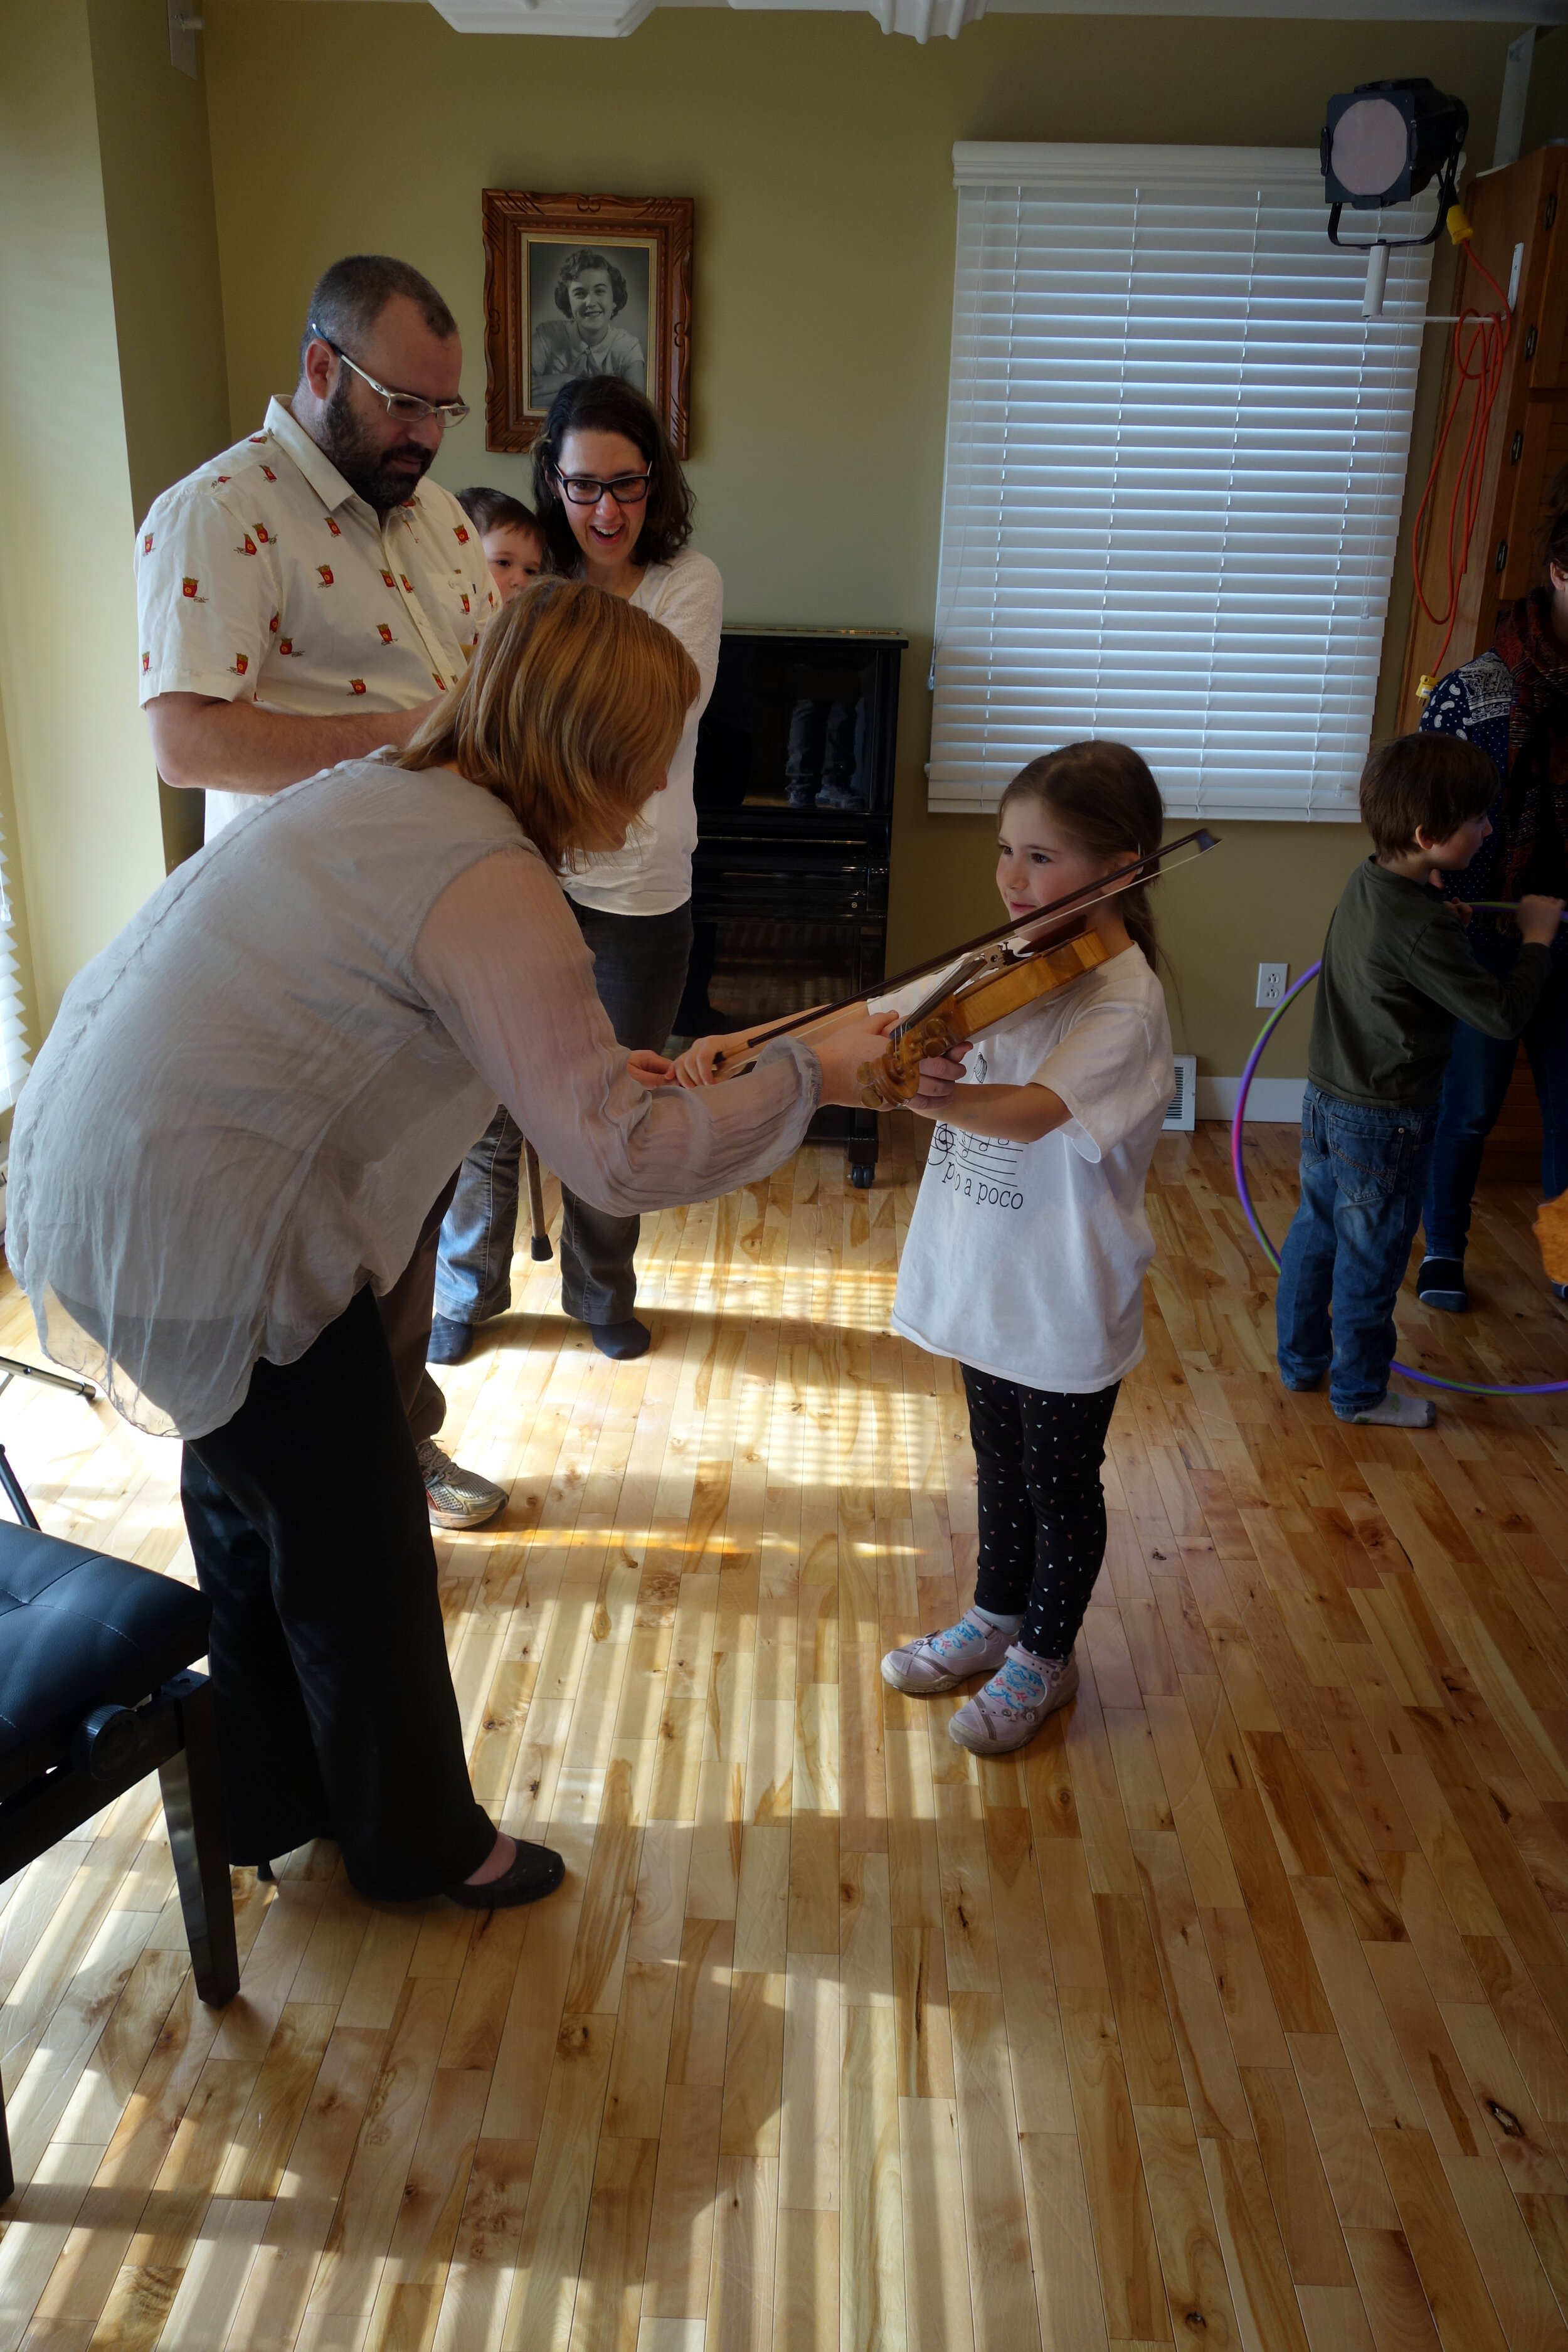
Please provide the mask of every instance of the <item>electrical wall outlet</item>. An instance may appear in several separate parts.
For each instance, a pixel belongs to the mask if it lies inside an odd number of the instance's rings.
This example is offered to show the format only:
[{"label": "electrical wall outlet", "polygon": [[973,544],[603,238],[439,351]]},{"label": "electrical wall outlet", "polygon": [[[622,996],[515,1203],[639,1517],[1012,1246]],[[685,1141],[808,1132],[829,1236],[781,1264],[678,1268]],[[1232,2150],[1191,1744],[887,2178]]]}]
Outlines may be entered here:
[{"label": "electrical wall outlet", "polygon": [[1271,1009],[1279,1005],[1287,990],[1289,976],[1289,964],[1263,962],[1258,968],[1256,1004],[1258,1009]]}]

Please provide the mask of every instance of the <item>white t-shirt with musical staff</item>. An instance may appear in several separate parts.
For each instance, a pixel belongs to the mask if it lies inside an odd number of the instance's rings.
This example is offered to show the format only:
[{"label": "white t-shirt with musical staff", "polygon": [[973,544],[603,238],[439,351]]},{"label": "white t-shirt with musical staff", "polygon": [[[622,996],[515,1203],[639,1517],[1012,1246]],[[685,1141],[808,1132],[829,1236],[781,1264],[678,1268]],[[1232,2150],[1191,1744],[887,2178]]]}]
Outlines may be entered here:
[{"label": "white t-shirt with musical staff", "polygon": [[891,1328],[930,1350],[1031,1388],[1077,1393],[1099,1391],[1122,1378],[1143,1355],[1142,1279],[1155,1250],[1142,1199],[1149,1163],[1175,1083],[1163,990],[1135,946],[982,1034],[969,1056],[963,1084],[1042,1084],[1059,1095],[1074,1114],[1066,1125],[1031,1145],[982,1138],[943,1122],[937,1125],[900,1265]]}]

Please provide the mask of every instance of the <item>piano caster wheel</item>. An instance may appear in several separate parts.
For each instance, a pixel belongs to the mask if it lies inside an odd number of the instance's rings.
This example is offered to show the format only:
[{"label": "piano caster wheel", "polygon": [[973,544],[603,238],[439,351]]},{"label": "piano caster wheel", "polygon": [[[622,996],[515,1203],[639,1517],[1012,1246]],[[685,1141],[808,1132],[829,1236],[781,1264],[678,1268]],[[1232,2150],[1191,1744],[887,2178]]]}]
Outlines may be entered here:
[{"label": "piano caster wheel", "polygon": [[875,1172],[874,1165],[851,1164],[848,1169],[848,1180],[852,1187],[860,1190],[869,1190],[873,1187]]}]

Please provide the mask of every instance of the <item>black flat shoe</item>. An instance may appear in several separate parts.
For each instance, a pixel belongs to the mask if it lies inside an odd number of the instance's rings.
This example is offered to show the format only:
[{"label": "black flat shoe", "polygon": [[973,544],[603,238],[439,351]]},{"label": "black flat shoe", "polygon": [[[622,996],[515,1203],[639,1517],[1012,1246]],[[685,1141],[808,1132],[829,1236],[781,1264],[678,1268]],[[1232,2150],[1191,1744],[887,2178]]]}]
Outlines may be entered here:
[{"label": "black flat shoe", "polygon": [[608,1358],[617,1360],[636,1360],[645,1354],[651,1346],[651,1332],[634,1318],[612,1324],[591,1324],[587,1326],[595,1348]]},{"label": "black flat shoe", "polygon": [[1423,1305],[1450,1313],[1463,1313],[1468,1309],[1463,1260],[1428,1256],[1424,1260],[1416,1277],[1416,1293]]},{"label": "black flat shoe", "polygon": [[426,1350],[426,1361],[443,1365],[456,1364],[465,1360],[473,1346],[473,1331],[470,1326],[454,1318],[435,1317]]},{"label": "black flat shoe", "polygon": [[566,1871],[563,1856],[548,1847],[518,1840],[515,1858],[509,1870],[482,1885],[459,1884],[446,1890],[449,1900],[459,1906],[483,1910],[512,1907],[531,1903],[555,1891],[562,1884]]}]

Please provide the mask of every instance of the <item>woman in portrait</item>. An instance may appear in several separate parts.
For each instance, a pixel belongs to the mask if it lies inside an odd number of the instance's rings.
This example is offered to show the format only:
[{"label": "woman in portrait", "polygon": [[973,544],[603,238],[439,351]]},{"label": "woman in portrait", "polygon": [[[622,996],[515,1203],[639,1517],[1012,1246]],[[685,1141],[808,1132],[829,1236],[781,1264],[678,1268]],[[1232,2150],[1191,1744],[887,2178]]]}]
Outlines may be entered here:
[{"label": "woman in portrait", "polygon": [[812,1047],[789,1038],[765,1047],[752,1076],[695,1094],[671,1084],[669,1064],[616,1047],[558,876],[590,849],[610,854],[669,770],[700,677],[667,629],[585,583],[544,579],[508,604],[488,629],[464,680],[440,699],[403,753],[352,761],[261,799],[168,879],[69,986],[18,1103],[10,1147],[7,1255],[53,1359],[90,1374],[134,1426],[179,1436],[205,1475],[185,1511],[198,1580],[212,1607],[210,1654],[229,1861],[258,1865],[319,1836],[338,1841],[350,1879],[365,1896],[402,1902],[437,1894],[483,1910],[532,1901],[561,1884],[562,1858],[499,1831],[474,1796],[449,1671],[426,1499],[375,1299],[396,1282],[447,1174],[502,1098],[578,1193],[620,1214],[716,1195],[772,1169],[796,1149],[818,1099],[854,1101],[857,1066],[883,1043],[867,1020]]},{"label": "woman in portrait", "polygon": [[630,383],[638,391],[646,391],[646,354],[634,335],[613,322],[627,306],[628,289],[624,273],[601,251],[583,247],[568,254],[557,275],[552,299],[561,319],[542,320],[531,337],[531,405],[544,408],[566,383],[583,377],[608,376]]},{"label": "woman in portrait", "polygon": [[[585,580],[642,611],[673,634],[695,663],[700,683],[661,789],[649,801],[622,849],[588,857],[562,879],[578,926],[595,959],[595,982],[618,1042],[628,1049],[662,1049],[681,999],[691,947],[691,861],[698,833],[693,785],[698,726],[717,675],[723,584],[715,564],[689,547],[694,501],[662,423],[649,402],[628,384],[603,375],[572,382],[557,395],[533,452],[534,505],[554,572]],[[473,1327],[508,1309],[521,1135],[504,1109],[467,1159],[442,1231],[430,1356],[436,1363],[458,1362],[469,1351]],[[595,1205],[564,1182],[561,1249],[563,1310],[588,1326],[599,1351],[618,1360],[646,1353],[651,1334],[634,1314],[639,1218]]]}]

